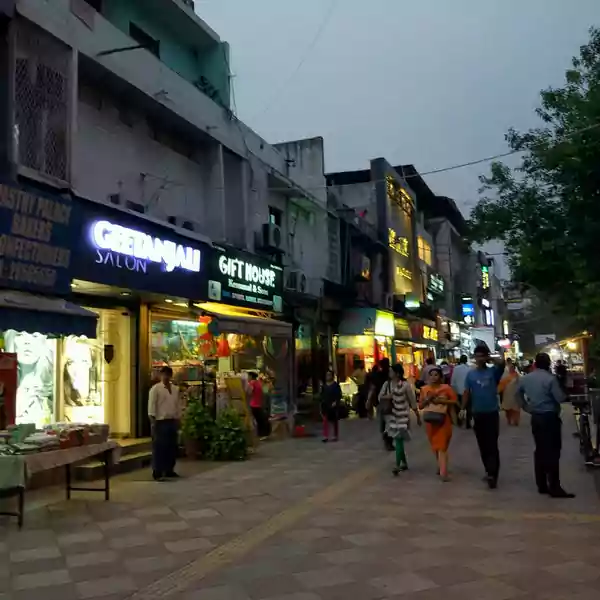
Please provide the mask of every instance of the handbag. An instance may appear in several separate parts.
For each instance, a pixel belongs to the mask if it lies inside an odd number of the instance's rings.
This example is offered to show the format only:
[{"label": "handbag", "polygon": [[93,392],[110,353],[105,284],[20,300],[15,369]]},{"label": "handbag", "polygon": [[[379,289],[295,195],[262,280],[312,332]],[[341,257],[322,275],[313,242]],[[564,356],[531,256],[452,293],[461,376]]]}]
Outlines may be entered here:
[{"label": "handbag", "polygon": [[444,423],[447,415],[447,406],[443,404],[429,404],[423,411],[423,418],[424,422],[432,424],[441,425]]},{"label": "handbag", "polygon": [[[393,411],[393,401],[391,398],[385,399],[382,398],[379,403],[381,414],[386,415],[391,415]],[[385,383],[382,389],[382,394],[383,396],[391,394],[391,388],[389,382],[385,382]]]}]

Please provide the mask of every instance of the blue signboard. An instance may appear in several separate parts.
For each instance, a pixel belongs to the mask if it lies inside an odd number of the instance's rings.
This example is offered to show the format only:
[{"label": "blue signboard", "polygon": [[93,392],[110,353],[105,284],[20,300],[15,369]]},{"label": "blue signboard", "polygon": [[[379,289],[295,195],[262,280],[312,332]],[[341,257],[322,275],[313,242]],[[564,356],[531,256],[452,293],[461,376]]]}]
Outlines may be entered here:
[{"label": "blue signboard", "polygon": [[79,246],[74,258],[73,271],[74,278],[130,289],[195,300],[204,300],[206,283],[204,274],[208,245],[180,235],[168,228],[119,210],[82,201],[83,202]]},{"label": "blue signboard", "polygon": [[26,186],[17,186],[0,181],[0,286],[38,292],[62,294],[70,292],[72,250],[79,228],[79,217],[78,204],[69,197],[46,194]]},{"label": "blue signboard", "polygon": [[474,316],[475,312],[474,305],[471,303],[467,304],[463,304],[462,307],[462,312],[463,316]]}]

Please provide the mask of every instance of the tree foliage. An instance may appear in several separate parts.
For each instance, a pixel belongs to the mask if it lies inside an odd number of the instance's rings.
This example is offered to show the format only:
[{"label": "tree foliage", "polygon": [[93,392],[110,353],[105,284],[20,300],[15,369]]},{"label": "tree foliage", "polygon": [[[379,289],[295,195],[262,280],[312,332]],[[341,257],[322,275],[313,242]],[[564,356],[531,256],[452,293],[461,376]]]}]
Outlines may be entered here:
[{"label": "tree foliage", "polygon": [[505,135],[510,148],[520,155],[518,167],[512,168],[497,162],[492,164],[489,175],[480,177],[482,183],[481,198],[471,213],[470,228],[472,240],[480,243],[498,239],[505,243],[509,266],[514,280],[532,288],[571,315],[577,316],[583,326],[600,330],[600,29],[591,28],[589,41],[573,60],[562,87],[542,90],[540,106],[536,111],[541,123],[539,127],[522,133],[512,129]]}]

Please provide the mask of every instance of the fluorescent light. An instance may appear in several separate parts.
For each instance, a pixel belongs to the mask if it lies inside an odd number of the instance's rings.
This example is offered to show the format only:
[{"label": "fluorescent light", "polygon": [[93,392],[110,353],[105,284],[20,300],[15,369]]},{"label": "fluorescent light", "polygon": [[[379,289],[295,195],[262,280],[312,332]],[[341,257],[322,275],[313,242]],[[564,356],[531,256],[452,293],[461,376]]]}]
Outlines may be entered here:
[{"label": "fluorescent light", "polygon": [[165,303],[171,304],[175,302],[171,299],[167,298],[163,301],[165,301]]}]

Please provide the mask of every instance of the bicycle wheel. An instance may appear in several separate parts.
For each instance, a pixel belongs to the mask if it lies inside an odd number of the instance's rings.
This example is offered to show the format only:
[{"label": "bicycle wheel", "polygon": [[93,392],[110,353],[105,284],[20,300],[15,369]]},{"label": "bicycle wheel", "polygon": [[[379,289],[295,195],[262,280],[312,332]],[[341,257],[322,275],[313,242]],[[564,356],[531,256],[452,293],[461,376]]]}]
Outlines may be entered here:
[{"label": "bicycle wheel", "polygon": [[589,423],[588,415],[581,415],[580,420],[580,448],[585,460],[589,460],[593,457],[594,451],[591,438],[591,431]]}]

